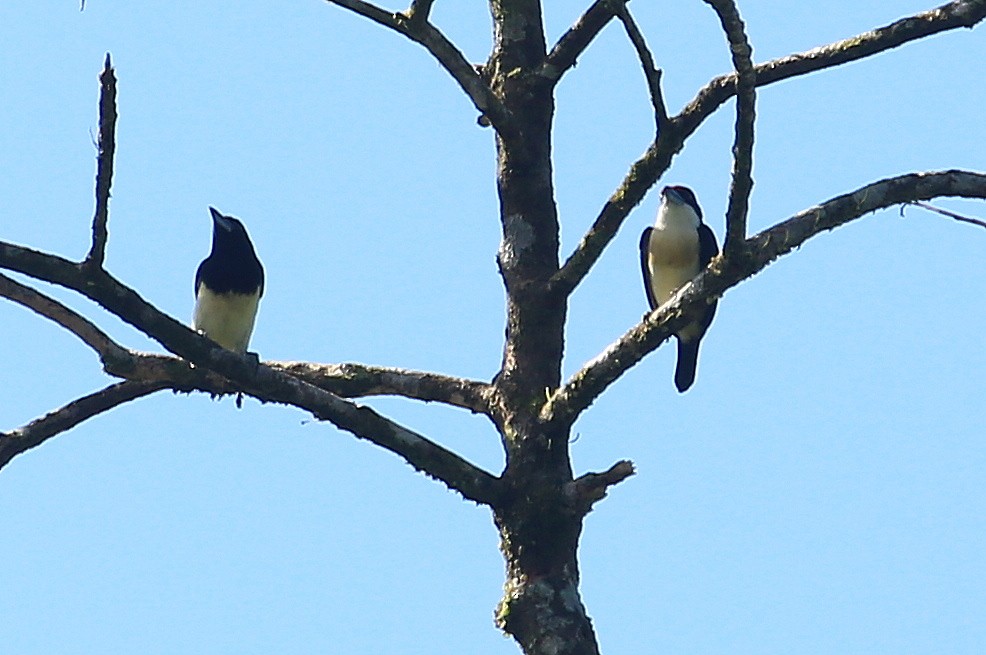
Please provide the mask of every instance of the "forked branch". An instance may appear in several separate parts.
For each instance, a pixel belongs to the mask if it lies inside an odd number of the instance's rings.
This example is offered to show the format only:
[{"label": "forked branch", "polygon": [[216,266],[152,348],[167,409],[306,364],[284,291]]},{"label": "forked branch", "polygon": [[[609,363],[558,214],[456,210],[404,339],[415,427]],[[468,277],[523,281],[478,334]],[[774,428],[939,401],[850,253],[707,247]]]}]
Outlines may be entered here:
[{"label": "forked branch", "polygon": [[[506,137],[513,135],[516,131],[508,111],[474,67],[444,34],[428,21],[425,6],[429,8],[431,3],[413,3],[408,15],[390,12],[362,0],[326,0],[331,4],[340,6],[397,32],[423,46],[456,81],[477,108],[501,135]],[[422,18],[418,11],[424,11]]]},{"label": "forked branch", "polygon": [[253,358],[226,350],[163,313],[102,269],[91,269],[56,256],[0,241],[0,266],[51,283],[60,285],[78,292],[159,342],[172,352],[197,366],[214,371],[257,399],[295,406],[360,438],[368,440],[402,457],[415,468],[441,481],[470,500],[486,504],[492,503],[499,491],[498,479],[443,447],[365,407],[356,405],[287,373],[259,363]]},{"label": "forked branch", "polygon": [[541,76],[556,84],[565,73],[576,65],[578,57],[583,53],[606,25],[617,15],[618,7],[624,5],[627,0],[595,0],[570,29],[566,31],[546,56],[540,72]]},{"label": "forked branch", "polygon": [[540,413],[542,421],[570,424],[613,382],[682,327],[693,320],[694,315],[706,304],[819,233],[833,229],[875,211],[896,205],[943,196],[956,196],[986,199],[986,174],[956,170],[908,174],[875,182],[806,210],[744,241],[742,255],[731,259],[715,258],[708,269],[680,290],[672,300],[653,312],[584,366],[547,400]]},{"label": "forked branch", "polygon": [[[737,75],[733,73],[713,79],[669,124],[631,167],[621,183],[604,205],[596,219],[562,267],[551,279],[551,288],[558,293],[570,295],[588,273],[612,240],[632,209],[638,204],[670,165],[673,158],[683,147],[685,141],[711,114],[736,93]],[[986,18],[986,0],[956,0],[931,11],[923,12],[888,25],[823,47],[773,60],[754,67],[757,88],[763,86],[867,57],[934,34],[963,27],[972,28]]]}]

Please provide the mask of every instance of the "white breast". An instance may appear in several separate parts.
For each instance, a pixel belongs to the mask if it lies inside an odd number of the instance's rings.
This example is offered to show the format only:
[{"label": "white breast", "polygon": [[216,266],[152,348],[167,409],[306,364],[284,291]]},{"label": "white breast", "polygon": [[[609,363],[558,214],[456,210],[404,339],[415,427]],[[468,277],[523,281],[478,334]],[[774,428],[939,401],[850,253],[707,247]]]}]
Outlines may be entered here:
[{"label": "white breast", "polygon": [[698,216],[689,206],[664,203],[658,213],[657,223],[651,233],[647,261],[651,279],[652,292],[659,303],[665,303],[674,292],[700,272],[699,259]]}]

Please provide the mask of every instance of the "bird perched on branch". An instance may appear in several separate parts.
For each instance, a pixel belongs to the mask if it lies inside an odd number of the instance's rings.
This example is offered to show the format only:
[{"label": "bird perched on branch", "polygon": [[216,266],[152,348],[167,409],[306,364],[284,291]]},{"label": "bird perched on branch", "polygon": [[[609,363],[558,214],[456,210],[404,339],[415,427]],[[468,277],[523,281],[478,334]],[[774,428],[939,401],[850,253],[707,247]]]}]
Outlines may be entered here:
[{"label": "bird perched on branch", "polygon": [[[640,257],[645,287],[651,311],[668,301],[674,292],[696,276],[720,251],[714,234],[710,228],[702,222],[702,212],[693,191],[685,186],[667,186],[661,192],[662,203],[658,211],[655,227],[645,228],[640,240]],[[711,302],[698,319],[677,332],[678,354],[674,384],[680,393],[685,391],[694,383],[700,342],[712,321],[716,308],[716,302]]]},{"label": "bird perched on branch", "polygon": [[198,266],[195,279],[195,304],[192,327],[225,348],[242,353],[246,351],[254,326],[259,304],[264,288],[264,271],[246,231],[239,219],[224,215],[210,207],[213,224],[213,238],[211,254]]}]

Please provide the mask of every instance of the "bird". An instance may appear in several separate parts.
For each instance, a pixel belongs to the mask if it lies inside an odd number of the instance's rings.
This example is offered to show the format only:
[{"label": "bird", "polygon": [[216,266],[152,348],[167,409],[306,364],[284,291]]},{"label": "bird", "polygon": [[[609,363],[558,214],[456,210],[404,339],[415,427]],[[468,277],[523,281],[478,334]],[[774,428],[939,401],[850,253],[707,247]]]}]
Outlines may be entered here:
[{"label": "bird", "polygon": [[[674,292],[696,276],[720,251],[712,229],[702,221],[702,212],[693,190],[683,186],[665,186],[661,192],[662,203],[659,209],[655,225],[644,230],[639,243],[641,265],[645,288],[651,311],[655,310],[670,299]],[[691,387],[695,379],[700,341],[713,320],[717,303],[711,302],[698,319],[677,332],[677,362],[674,379],[676,388],[682,394]]]},{"label": "bird", "polygon": [[240,353],[246,352],[254,327],[260,299],[264,290],[264,270],[243,224],[236,218],[224,215],[214,208],[209,207],[213,223],[212,249],[209,255],[198,267],[195,277],[195,302],[192,327],[226,349]]}]

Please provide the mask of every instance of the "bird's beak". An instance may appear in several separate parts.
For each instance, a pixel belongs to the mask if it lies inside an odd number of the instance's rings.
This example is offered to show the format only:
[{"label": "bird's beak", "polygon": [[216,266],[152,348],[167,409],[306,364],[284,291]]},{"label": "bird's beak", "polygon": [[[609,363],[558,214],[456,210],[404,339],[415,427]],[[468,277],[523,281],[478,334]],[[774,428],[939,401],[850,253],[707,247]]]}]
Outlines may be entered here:
[{"label": "bird's beak", "polygon": [[662,191],[662,197],[676,204],[684,204],[685,200],[677,190],[671,187],[665,187]]},{"label": "bird's beak", "polygon": [[215,225],[219,226],[224,230],[228,232],[232,230],[232,224],[227,217],[224,216],[213,207],[209,207],[210,212]]}]

